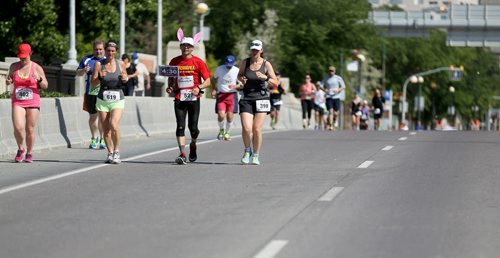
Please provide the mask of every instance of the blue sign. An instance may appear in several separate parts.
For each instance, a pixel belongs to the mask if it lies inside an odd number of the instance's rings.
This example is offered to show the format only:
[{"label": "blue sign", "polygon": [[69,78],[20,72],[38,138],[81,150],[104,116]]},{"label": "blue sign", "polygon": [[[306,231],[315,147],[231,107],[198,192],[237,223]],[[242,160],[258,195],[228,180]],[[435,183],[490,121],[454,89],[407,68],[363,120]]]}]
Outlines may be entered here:
[{"label": "blue sign", "polygon": [[178,77],[179,75],[179,71],[178,66],[159,66],[159,75],[161,76],[174,77]]}]

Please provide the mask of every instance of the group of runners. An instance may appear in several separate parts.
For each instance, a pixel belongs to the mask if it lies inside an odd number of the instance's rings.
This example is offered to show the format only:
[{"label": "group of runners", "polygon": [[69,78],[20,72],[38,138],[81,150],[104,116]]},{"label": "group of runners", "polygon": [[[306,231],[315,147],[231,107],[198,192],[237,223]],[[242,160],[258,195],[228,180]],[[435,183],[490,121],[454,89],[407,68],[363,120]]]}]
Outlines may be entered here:
[{"label": "group of runners", "polygon": [[[206,88],[212,87],[212,94],[217,99],[216,103],[217,117],[220,129],[217,137],[221,140],[231,140],[230,132],[237,101],[242,125],[242,135],[244,150],[240,163],[260,165],[259,155],[262,144],[262,130],[266,115],[271,112],[271,103],[270,92],[279,86],[279,81],[270,62],[263,58],[263,43],[259,40],[253,40],[250,44],[251,53],[249,58],[241,61],[239,68],[235,67],[236,62],[235,57],[230,55],[226,57],[224,65],[219,66],[212,78],[205,63],[199,58],[193,55],[194,48],[201,38],[201,33],[196,34],[193,38],[184,36],[182,29],[178,29],[177,36],[180,43],[181,55],[173,58],[168,65],[178,67],[178,77],[169,77],[167,92],[175,94],[174,105],[177,126],[176,134],[179,151],[179,156],[174,160],[178,165],[186,164],[188,160],[194,163],[197,159],[197,141],[199,134],[198,121],[200,110],[200,98]],[[186,144],[185,135],[186,119],[191,138],[189,146],[189,154],[186,153]],[[238,99],[237,91],[242,91],[242,97]]]},{"label": "group of runners", "polygon": [[328,68],[328,75],[324,77],[322,81],[318,81],[315,86],[312,82],[311,75],[307,74],[304,79],[304,83],[300,86],[299,91],[301,102],[302,110],[303,128],[305,129],[311,126],[312,111],[314,110],[315,120],[315,129],[336,130],[338,127],[339,113],[341,102],[341,95],[346,86],[342,77],[336,74],[336,69],[333,65]]},{"label": "group of runners", "polygon": [[[262,145],[262,130],[266,115],[273,111],[272,127],[276,126],[279,114],[280,96],[283,92],[280,82],[270,62],[264,59],[262,42],[254,39],[250,44],[251,55],[242,61],[237,68],[234,56],[227,56],[225,64],[219,67],[213,77],[204,61],[193,55],[194,48],[201,38],[201,33],[186,38],[180,28],[177,33],[181,54],[170,61],[169,65],[178,67],[178,77],[169,77],[166,93],[174,94],[174,110],[176,118],[176,136],[180,155],[174,160],[178,164],[197,161],[197,140],[200,133],[198,122],[200,111],[200,98],[206,89],[211,87],[217,100],[217,110],[220,129],[218,139],[231,140],[230,129],[233,122],[233,113],[238,108],[241,118],[243,144],[244,148],[241,163],[260,165],[259,155]],[[128,77],[125,63],[117,57],[118,45],[112,40],[105,43],[97,39],[93,44],[93,54],[84,57],[76,71],[77,75],[86,76],[86,90],[84,100],[84,108],[89,114],[89,126],[92,138],[89,148],[107,150],[106,163],[117,164],[121,163],[120,154],[120,142],[121,138],[120,123],[125,105],[125,93]],[[48,84],[45,74],[41,66],[31,61],[31,46],[27,44],[19,44],[18,55],[21,61],[11,64],[6,81],[8,85],[14,84],[12,98],[14,133],[18,147],[15,162],[33,162],[32,151],[35,138],[35,126],[40,110],[40,99],[39,88],[46,89]],[[190,135],[189,154],[187,154],[185,137],[186,119]],[[27,148],[23,148],[25,139]],[[241,97],[237,98],[240,91]]]}]

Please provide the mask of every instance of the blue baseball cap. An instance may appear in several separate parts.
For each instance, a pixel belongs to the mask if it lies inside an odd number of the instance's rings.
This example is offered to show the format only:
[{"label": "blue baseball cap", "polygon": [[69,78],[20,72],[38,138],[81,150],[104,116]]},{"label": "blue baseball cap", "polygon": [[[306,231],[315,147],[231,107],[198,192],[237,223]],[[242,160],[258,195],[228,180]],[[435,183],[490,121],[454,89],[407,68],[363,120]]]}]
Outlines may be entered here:
[{"label": "blue baseball cap", "polygon": [[225,62],[225,66],[234,66],[236,58],[234,56],[230,55],[226,57]]},{"label": "blue baseball cap", "polygon": [[139,57],[137,52],[133,52],[131,56],[132,59],[138,59],[138,57]]}]

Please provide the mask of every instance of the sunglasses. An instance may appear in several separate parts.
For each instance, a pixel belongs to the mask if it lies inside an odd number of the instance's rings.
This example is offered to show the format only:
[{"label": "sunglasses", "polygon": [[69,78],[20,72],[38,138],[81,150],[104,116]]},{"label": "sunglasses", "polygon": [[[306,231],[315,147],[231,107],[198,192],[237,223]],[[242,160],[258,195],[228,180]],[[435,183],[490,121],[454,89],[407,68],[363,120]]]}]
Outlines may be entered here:
[{"label": "sunglasses", "polygon": [[261,44],[257,43],[251,43],[250,46],[261,46]]},{"label": "sunglasses", "polygon": [[180,47],[188,47],[186,48],[195,47],[189,44],[184,43],[186,44],[181,44]]}]

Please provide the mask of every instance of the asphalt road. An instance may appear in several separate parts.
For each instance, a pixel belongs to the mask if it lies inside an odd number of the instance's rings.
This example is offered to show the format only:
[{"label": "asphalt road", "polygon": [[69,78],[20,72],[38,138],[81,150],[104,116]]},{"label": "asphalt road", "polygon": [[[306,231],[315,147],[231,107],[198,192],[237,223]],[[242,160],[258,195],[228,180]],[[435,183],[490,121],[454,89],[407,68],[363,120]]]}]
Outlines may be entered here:
[{"label": "asphalt road", "polygon": [[241,138],[236,137],[230,142],[213,140],[216,132],[202,133],[198,150],[199,161],[182,166],[176,165],[172,162],[178,154],[172,135],[124,140],[121,151],[124,162],[119,165],[104,165],[105,151],[89,150],[85,146],[69,149],[57,149],[35,154],[33,164],[17,164],[8,159],[0,160],[0,257],[49,257],[53,258],[82,257],[220,257],[224,258],[269,257],[379,257],[383,258],[500,257],[500,135],[496,132],[330,132],[305,130],[301,131],[274,131],[265,133],[260,166],[243,165],[239,163],[242,152]]}]

